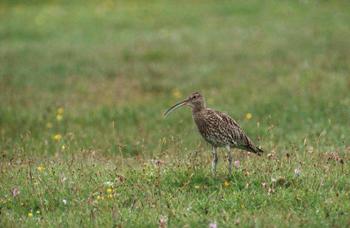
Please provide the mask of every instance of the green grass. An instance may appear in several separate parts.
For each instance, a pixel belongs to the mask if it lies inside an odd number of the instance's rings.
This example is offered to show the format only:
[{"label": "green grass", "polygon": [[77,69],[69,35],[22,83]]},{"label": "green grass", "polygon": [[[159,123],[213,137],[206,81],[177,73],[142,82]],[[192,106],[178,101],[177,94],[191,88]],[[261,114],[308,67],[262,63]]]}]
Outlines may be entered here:
[{"label": "green grass", "polygon": [[[206,227],[215,221],[219,227],[244,226],[274,227],[295,226],[315,227],[324,226],[349,227],[350,205],[350,126],[350,4],[346,1],[198,1],[28,1],[7,1],[0,2],[0,227],[26,226],[89,226],[156,227],[160,218],[166,219],[169,226]],[[166,119],[162,119],[162,112],[171,105],[194,91],[201,91],[206,98],[208,106],[228,113],[236,119],[255,142],[266,150],[265,156],[257,157],[235,150],[234,157],[242,163],[228,179],[224,150],[220,154],[218,175],[214,178],[210,172],[210,148],[197,134],[189,109],[178,110]],[[62,121],[57,120],[58,108],[63,108]],[[294,169],[301,169],[301,176],[295,176]],[[14,197],[11,192],[15,188],[21,192]],[[245,119],[246,113],[252,113],[252,120]],[[62,135],[61,140],[54,140],[55,135]],[[157,166],[157,159],[165,163]]]}]

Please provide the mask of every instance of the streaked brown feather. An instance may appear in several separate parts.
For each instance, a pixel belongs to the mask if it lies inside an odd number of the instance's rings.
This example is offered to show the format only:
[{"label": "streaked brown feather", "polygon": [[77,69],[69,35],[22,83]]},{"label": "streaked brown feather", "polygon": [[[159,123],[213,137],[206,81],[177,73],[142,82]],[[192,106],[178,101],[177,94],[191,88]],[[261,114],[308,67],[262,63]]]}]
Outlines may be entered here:
[{"label": "streaked brown feather", "polygon": [[225,113],[214,110],[207,108],[202,109],[193,111],[193,118],[197,126],[200,133],[205,140],[209,143],[216,147],[228,146],[245,150],[260,154],[262,151],[254,145],[250,139],[236,121],[229,116]]}]

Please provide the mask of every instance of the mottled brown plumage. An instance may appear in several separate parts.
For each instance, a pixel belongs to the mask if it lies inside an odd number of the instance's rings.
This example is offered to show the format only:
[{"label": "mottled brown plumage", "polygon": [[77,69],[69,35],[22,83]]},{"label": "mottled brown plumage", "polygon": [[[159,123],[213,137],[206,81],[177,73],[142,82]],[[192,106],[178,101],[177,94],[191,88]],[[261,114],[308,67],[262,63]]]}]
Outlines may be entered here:
[{"label": "mottled brown plumage", "polygon": [[257,147],[256,147],[250,139],[244,132],[237,122],[225,113],[210,109],[206,107],[203,96],[200,93],[196,92],[191,94],[188,98],[176,104],[167,110],[164,115],[168,115],[172,111],[184,105],[190,106],[192,109],[192,115],[195,122],[199,131],[202,136],[208,143],[212,145],[213,149],[213,156],[212,169],[215,174],[216,169],[216,165],[218,160],[216,152],[216,147],[225,147],[228,149],[229,171],[231,174],[232,166],[232,158],[230,148],[237,148],[255,153],[259,155],[264,151]]},{"label": "mottled brown plumage", "polygon": [[235,120],[234,121],[231,117],[224,113],[207,108],[199,111],[193,112],[193,118],[197,126],[200,133],[207,142],[216,147],[224,147],[229,146],[232,148],[237,148],[259,154],[262,153],[262,150],[256,147]]}]

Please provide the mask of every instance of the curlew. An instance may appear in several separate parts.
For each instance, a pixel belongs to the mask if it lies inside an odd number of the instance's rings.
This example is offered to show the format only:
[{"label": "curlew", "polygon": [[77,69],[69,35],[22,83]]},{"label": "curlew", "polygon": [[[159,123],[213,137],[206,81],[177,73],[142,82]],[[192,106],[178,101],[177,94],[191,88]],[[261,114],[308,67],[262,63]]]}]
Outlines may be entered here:
[{"label": "curlew", "polygon": [[228,166],[229,174],[232,175],[232,157],[231,148],[237,148],[260,155],[263,153],[263,150],[254,145],[250,138],[245,133],[235,120],[226,114],[206,107],[204,97],[198,92],[194,92],[189,97],[182,101],[177,103],[168,109],[164,114],[164,118],[171,112],[180,107],[184,106],[188,106],[192,108],[192,116],[202,137],[212,146],[212,171],[215,175],[218,161],[217,150],[218,147],[226,147],[228,154]]}]

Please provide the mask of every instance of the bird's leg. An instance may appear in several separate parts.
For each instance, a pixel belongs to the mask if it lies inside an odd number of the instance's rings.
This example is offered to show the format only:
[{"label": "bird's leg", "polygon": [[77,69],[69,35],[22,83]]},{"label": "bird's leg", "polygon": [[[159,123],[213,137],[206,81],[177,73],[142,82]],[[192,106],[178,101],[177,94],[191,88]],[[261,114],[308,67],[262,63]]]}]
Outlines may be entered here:
[{"label": "bird's leg", "polygon": [[212,174],[215,175],[216,173],[216,168],[218,161],[218,159],[216,147],[213,146],[212,149]]},{"label": "bird's leg", "polygon": [[232,173],[232,159],[233,161],[231,149],[228,145],[226,148],[228,150],[227,155],[228,153],[228,163],[229,161],[228,168],[229,174],[231,177]]}]

